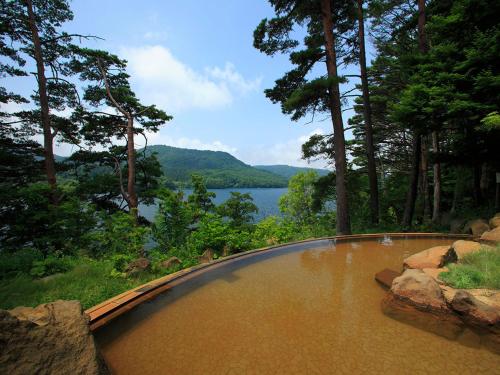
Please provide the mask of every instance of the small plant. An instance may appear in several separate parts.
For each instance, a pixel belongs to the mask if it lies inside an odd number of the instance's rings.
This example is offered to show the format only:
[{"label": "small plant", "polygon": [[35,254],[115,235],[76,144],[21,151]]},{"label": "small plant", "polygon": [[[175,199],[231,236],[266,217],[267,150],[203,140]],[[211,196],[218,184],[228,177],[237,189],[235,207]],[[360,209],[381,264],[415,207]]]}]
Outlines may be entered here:
[{"label": "small plant", "polygon": [[460,263],[447,265],[450,271],[442,274],[438,277],[450,285],[456,288],[464,289],[481,288],[500,289],[500,248],[491,250],[489,249],[482,249],[476,252],[467,254]]},{"label": "small plant", "polygon": [[59,258],[54,256],[50,256],[42,260],[33,261],[33,265],[30,271],[31,276],[35,277],[40,278],[58,273],[62,273],[67,271],[72,268],[71,262],[66,258]]}]

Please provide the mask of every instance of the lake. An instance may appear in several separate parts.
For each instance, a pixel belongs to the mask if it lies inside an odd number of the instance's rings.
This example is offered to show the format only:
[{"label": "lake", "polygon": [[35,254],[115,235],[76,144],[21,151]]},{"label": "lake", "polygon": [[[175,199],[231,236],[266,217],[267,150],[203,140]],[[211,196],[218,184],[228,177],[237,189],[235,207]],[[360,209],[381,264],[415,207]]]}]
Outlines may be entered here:
[{"label": "lake", "polygon": [[[207,189],[216,194],[214,202],[217,206],[227,200],[230,196],[230,192],[248,193],[252,196],[254,204],[258,207],[259,211],[254,217],[256,222],[261,220],[266,217],[272,215],[280,215],[278,204],[279,198],[287,192],[288,188],[229,188],[225,189]],[[150,221],[154,220],[157,209],[157,205],[146,206],[140,205],[139,210],[140,214]],[[192,193],[192,189],[184,189],[185,198]]]}]

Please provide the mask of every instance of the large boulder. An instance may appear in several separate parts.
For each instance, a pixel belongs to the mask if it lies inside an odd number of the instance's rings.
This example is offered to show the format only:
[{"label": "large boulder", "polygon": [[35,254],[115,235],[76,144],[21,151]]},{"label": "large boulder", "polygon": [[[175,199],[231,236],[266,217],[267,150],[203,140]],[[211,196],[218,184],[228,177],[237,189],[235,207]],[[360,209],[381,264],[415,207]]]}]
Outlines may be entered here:
[{"label": "large boulder", "polygon": [[491,230],[483,233],[480,239],[482,241],[494,244],[500,244],[500,226],[496,228]]},{"label": "large boulder", "polygon": [[479,242],[463,240],[458,240],[453,243],[452,247],[456,254],[457,255],[458,261],[462,260],[465,255],[479,251],[482,248],[492,248],[488,246],[480,244]]},{"label": "large boulder", "polygon": [[463,321],[481,335],[482,341],[489,349],[500,354],[500,308],[497,303],[497,293],[492,297],[487,297],[483,296],[481,300],[468,291],[462,290],[458,290],[455,295],[450,305],[453,310],[459,314]]},{"label": "large boulder", "polygon": [[489,230],[490,228],[488,224],[485,220],[481,219],[475,219],[475,220],[468,221],[464,228],[464,233],[471,234],[476,237],[480,236],[485,232]]},{"label": "large boulder", "polygon": [[125,270],[125,273],[129,276],[135,275],[140,273],[150,268],[151,262],[146,258],[142,257],[135,260],[128,264]]},{"label": "large boulder", "polygon": [[486,303],[481,301],[472,294],[465,290],[458,290],[451,302],[452,309],[459,313],[465,321],[471,325],[481,327],[488,329],[494,327],[495,325],[500,332],[500,310],[491,303]]},{"label": "large boulder", "polygon": [[88,318],[83,312],[80,303],[76,301],[57,301],[41,305],[35,308],[19,307],[9,311],[0,309],[0,373],[14,375],[36,374],[43,375],[56,374],[87,375],[110,374],[96,347],[93,337],[89,331]]},{"label": "large boulder", "polygon": [[454,251],[452,247],[448,246],[436,246],[420,252],[413,255],[405,259],[403,264],[404,268],[418,269],[431,268],[439,268],[443,267],[447,263],[456,262],[457,256]]},{"label": "large boulder", "polygon": [[491,218],[489,222],[489,226],[493,229],[500,227],[500,213],[496,213],[494,217]]},{"label": "large boulder", "polygon": [[382,308],[385,314],[393,318],[440,335],[445,337],[455,339],[463,329],[463,323],[459,317],[448,307],[440,287],[433,277],[418,269],[407,269],[401,276],[394,279],[391,289],[387,294],[382,301]]}]

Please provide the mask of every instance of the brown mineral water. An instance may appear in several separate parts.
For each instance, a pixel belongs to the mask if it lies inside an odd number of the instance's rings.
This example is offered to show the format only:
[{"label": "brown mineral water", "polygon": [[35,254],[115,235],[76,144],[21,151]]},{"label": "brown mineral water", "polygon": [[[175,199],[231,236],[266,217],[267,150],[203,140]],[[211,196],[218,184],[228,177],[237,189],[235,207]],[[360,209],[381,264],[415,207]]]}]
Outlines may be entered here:
[{"label": "brown mineral water", "polygon": [[374,280],[374,274],[385,268],[400,270],[405,257],[429,247],[453,243],[451,239],[428,238],[386,239],[343,242],[321,241],[288,246],[214,268],[176,286],[167,292],[121,316],[97,332],[97,338],[108,364],[115,374],[355,374],[500,374],[500,356],[483,348],[473,339],[466,342],[452,341],[389,318],[382,313],[380,304],[385,292]]}]

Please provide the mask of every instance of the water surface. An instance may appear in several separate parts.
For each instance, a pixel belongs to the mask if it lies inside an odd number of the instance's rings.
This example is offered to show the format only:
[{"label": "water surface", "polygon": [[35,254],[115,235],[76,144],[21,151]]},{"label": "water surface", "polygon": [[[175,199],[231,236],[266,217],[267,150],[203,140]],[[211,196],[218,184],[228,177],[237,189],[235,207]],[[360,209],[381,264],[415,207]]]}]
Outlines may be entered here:
[{"label": "water surface", "polygon": [[480,347],[466,346],[399,322],[382,314],[379,304],[385,292],[373,279],[374,274],[384,268],[400,269],[403,258],[429,247],[452,243],[450,239],[422,239],[367,240],[339,243],[320,241],[286,247],[219,267],[174,287],[169,291],[123,315],[96,333],[105,358],[115,374],[375,374],[454,374],[499,373],[500,357]]},{"label": "water surface", "polygon": [[[253,202],[257,207],[259,211],[253,215],[255,222],[257,222],[268,216],[274,215],[278,216],[281,215],[278,204],[279,198],[287,192],[288,188],[229,188],[225,189],[207,189],[217,195],[213,200],[216,205],[220,205],[229,198],[231,192],[249,193],[253,197]],[[148,206],[142,205],[139,208],[141,216],[142,214],[148,220],[153,221],[158,208],[158,204]],[[184,195],[186,198],[194,191],[191,189],[184,189]]]}]

